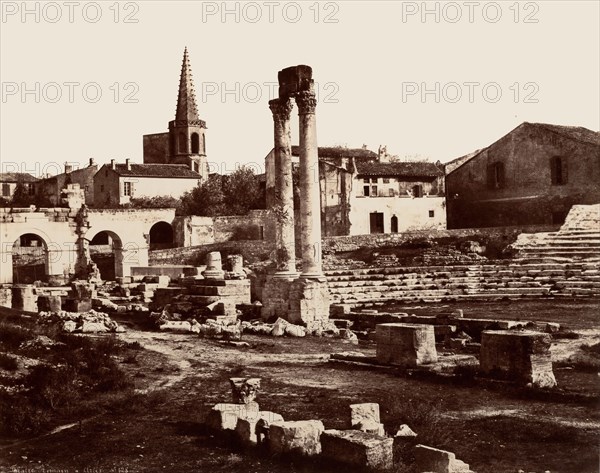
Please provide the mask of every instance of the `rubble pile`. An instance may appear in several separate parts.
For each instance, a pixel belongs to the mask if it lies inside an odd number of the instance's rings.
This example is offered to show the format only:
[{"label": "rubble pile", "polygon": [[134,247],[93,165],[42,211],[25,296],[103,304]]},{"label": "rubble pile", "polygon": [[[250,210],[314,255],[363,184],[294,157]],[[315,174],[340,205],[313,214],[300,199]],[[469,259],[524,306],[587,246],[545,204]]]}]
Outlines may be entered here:
[{"label": "rubble pile", "polygon": [[63,311],[47,312],[43,311],[39,313],[38,323],[43,324],[60,326],[64,332],[73,333],[103,333],[107,332],[118,333],[124,332],[124,328],[120,326],[105,313],[92,310],[84,313]]}]

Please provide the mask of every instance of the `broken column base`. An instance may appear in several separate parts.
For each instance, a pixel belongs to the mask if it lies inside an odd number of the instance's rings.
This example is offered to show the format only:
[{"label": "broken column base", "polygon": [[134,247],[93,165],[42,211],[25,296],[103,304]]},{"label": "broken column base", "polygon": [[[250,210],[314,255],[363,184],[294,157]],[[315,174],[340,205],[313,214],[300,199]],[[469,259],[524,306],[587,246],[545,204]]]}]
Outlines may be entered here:
[{"label": "broken column base", "polygon": [[259,406],[255,401],[248,404],[240,404],[224,403],[216,404],[210,412],[207,418],[206,424],[210,428],[217,431],[229,430],[234,431],[240,418],[245,419],[252,419],[259,420]]},{"label": "broken column base", "polygon": [[523,385],[532,385],[539,388],[553,388],[557,384],[553,371],[550,351],[551,335],[543,333],[528,331],[517,331],[505,330],[503,331],[483,331],[481,337],[480,370],[482,375],[516,382]]},{"label": "broken column base", "polygon": [[381,363],[390,364],[406,367],[414,367],[426,364],[437,362],[437,353],[435,345],[435,338],[434,327],[430,325],[391,323],[387,324],[377,324],[376,329],[377,351],[377,361]]}]

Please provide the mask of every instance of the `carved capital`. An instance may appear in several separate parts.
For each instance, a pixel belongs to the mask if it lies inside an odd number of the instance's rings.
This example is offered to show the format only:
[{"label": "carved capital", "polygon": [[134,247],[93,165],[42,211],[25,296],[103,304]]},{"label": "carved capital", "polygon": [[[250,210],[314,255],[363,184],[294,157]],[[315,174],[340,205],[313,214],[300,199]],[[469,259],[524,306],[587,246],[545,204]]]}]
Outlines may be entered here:
[{"label": "carved capital", "polygon": [[285,99],[280,98],[269,101],[269,106],[273,114],[274,120],[281,120],[286,121],[290,120],[290,117],[293,106],[292,101],[288,98]]},{"label": "carved capital", "polygon": [[317,102],[316,97],[314,92],[310,91],[302,91],[297,94],[295,98],[296,102],[298,106],[300,115],[313,114],[315,113]]}]

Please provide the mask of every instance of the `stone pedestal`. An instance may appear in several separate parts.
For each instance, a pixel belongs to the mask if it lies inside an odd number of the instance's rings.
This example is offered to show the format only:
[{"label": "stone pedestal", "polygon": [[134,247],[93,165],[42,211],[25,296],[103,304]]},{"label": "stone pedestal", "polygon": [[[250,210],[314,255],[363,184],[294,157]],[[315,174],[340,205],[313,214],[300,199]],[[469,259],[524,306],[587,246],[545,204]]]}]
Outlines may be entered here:
[{"label": "stone pedestal", "polygon": [[34,286],[30,285],[13,285],[12,290],[12,306],[14,309],[31,312],[38,312],[37,300],[37,296],[35,293]]},{"label": "stone pedestal", "polygon": [[222,403],[215,405],[209,414],[206,422],[208,427],[218,431],[229,430],[234,431],[237,425],[238,419],[250,419],[254,421],[259,419],[259,407],[257,403],[253,402],[248,404],[238,404]]},{"label": "stone pedestal", "polygon": [[376,325],[377,359],[380,363],[391,364],[406,367],[414,367],[425,364],[437,362],[437,353],[435,345],[434,327],[429,325],[391,323]]},{"label": "stone pedestal", "polygon": [[0,287],[0,307],[3,307],[12,308],[12,288],[9,286],[5,287]]},{"label": "stone pedestal", "polygon": [[266,435],[268,435],[268,429],[271,423],[276,422],[281,422],[285,419],[279,414],[268,411],[259,411],[258,417],[238,418],[235,430],[238,439],[243,446],[251,446],[263,441]]},{"label": "stone pedestal", "polygon": [[262,300],[261,317],[264,321],[271,318],[280,317],[287,320],[290,309],[290,289],[293,282],[292,278],[273,277],[275,275],[269,275],[262,291],[263,296]]},{"label": "stone pedestal", "polygon": [[311,456],[321,454],[321,449],[320,436],[324,430],[324,426],[322,422],[318,420],[308,420],[304,421],[274,422],[269,426],[269,446],[271,453],[278,454],[294,454],[302,456]]},{"label": "stone pedestal", "polygon": [[82,313],[90,311],[92,308],[92,299],[96,297],[95,286],[85,281],[74,281],[71,285],[71,290],[68,298],[66,302],[66,310],[72,312],[77,312]]},{"label": "stone pedestal", "polygon": [[62,300],[61,296],[55,295],[42,295],[38,297],[38,310],[40,311],[57,312],[61,311],[62,307]]},{"label": "stone pedestal", "polygon": [[306,279],[301,277],[293,282],[290,286],[290,292],[289,299],[290,309],[286,320],[295,324],[305,325],[309,331],[323,327],[329,320],[329,313],[330,301],[328,285],[325,279],[320,280],[316,279]]},{"label": "stone pedestal", "polygon": [[483,375],[512,381],[525,385],[530,384],[542,388],[551,388],[557,385],[553,372],[550,350],[551,338],[550,334],[528,331],[486,331],[482,332],[481,341],[480,368]]}]

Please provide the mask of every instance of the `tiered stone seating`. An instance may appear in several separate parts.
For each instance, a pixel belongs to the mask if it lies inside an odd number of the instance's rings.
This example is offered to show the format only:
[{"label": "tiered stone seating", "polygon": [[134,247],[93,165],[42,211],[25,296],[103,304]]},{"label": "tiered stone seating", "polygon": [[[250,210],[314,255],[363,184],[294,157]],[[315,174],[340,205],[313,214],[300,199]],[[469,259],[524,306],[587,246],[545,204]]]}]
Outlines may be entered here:
[{"label": "tiered stone seating", "polygon": [[600,261],[600,204],[594,205],[581,205],[573,206],[566,219],[564,224],[558,232],[530,234],[521,234],[513,246],[519,252],[517,259],[521,261]]},{"label": "tiered stone seating", "polygon": [[429,302],[474,299],[493,299],[553,296],[600,296],[600,263],[592,262],[566,263],[546,263],[496,262],[482,265],[378,268],[326,271],[332,303],[360,304],[397,301],[406,302]]}]

